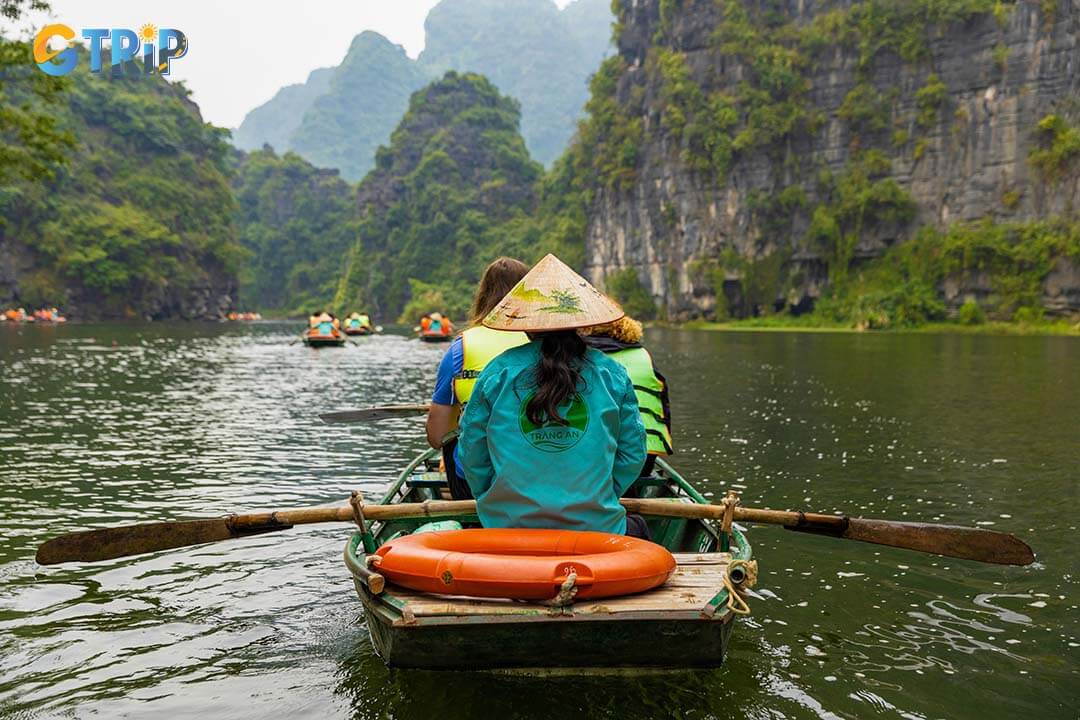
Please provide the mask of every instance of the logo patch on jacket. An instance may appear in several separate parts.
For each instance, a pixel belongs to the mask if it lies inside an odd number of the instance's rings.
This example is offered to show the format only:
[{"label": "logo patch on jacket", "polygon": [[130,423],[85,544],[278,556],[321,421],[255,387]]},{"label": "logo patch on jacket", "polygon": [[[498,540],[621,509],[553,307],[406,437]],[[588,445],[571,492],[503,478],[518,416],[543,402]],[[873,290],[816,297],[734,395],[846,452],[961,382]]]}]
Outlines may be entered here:
[{"label": "logo patch on jacket", "polygon": [[527,418],[526,409],[535,393],[530,393],[520,406],[519,419],[521,432],[531,445],[544,452],[561,452],[574,447],[585,433],[589,422],[589,413],[581,394],[576,394],[559,407],[559,413],[569,424],[562,425],[549,420],[539,427]]}]

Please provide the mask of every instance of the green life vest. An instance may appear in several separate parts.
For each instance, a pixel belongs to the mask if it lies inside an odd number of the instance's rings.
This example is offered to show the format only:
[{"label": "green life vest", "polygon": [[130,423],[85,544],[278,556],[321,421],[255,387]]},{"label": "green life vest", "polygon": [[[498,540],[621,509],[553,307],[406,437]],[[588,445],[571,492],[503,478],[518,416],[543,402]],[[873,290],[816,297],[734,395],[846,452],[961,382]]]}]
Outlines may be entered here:
[{"label": "green life vest", "polygon": [[673,453],[671,436],[665,420],[662,396],[664,385],[654,372],[651,356],[644,348],[628,348],[607,354],[625,367],[633,384],[637,398],[641,416],[646,430],[646,441],[648,453],[654,455],[669,455]]},{"label": "green life vest", "polygon": [[528,336],[521,332],[496,331],[480,325],[466,330],[462,333],[463,364],[461,373],[454,377],[453,386],[456,401],[464,408],[470,398],[477,379],[484,368],[490,361],[506,350],[525,344],[529,341]]}]

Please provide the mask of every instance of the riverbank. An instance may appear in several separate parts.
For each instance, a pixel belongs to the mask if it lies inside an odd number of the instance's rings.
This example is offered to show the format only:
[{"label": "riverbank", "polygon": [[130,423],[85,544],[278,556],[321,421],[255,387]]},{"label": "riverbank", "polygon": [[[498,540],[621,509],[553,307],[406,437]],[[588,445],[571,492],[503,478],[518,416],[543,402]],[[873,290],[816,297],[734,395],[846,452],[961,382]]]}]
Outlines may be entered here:
[{"label": "riverbank", "polygon": [[908,334],[944,334],[1044,336],[1080,336],[1080,323],[1065,320],[1024,323],[994,321],[971,325],[952,322],[936,322],[913,326],[900,326],[891,328],[866,330],[846,325],[824,322],[820,318],[808,317],[774,316],[717,322],[699,320],[678,324],[673,322],[670,326],[696,330],[742,332],[873,333]]}]

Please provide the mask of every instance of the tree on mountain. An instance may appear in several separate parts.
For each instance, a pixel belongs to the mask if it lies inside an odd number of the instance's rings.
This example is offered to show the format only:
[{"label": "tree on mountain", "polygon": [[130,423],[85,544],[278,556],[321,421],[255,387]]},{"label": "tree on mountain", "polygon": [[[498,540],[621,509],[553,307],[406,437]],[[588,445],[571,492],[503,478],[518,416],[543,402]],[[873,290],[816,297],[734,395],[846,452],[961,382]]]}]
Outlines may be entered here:
[{"label": "tree on mountain", "polygon": [[[66,153],[73,147],[74,137],[59,128],[53,107],[66,84],[66,80],[41,73],[34,65],[31,45],[27,42],[13,41],[0,36],[0,189],[14,176],[32,180],[53,175],[57,166],[65,161]],[[0,16],[11,21],[19,21],[25,12],[49,10],[48,4],[42,0],[0,0]]]},{"label": "tree on mountain", "polygon": [[336,295],[335,307],[362,306],[375,309],[382,317],[398,317],[414,294],[441,298],[446,306],[439,309],[460,317],[465,311],[481,269],[495,254],[521,252],[506,229],[508,224],[527,222],[535,203],[535,187],[543,168],[530,159],[519,131],[520,110],[515,100],[502,95],[484,76],[451,72],[415,94],[388,147],[378,149],[375,168],[359,186],[358,199],[361,216],[357,238]]}]

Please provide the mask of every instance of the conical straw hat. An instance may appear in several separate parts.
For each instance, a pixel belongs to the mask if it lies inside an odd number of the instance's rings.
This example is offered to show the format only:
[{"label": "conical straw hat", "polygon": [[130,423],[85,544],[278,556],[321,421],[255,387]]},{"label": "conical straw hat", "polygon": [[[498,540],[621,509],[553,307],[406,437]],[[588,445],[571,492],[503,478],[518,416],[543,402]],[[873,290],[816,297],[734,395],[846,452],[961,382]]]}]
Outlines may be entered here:
[{"label": "conical straw hat", "polygon": [[484,326],[497,330],[539,332],[581,328],[613,322],[625,314],[620,307],[552,254],[548,254],[521,279],[518,283],[499,303],[483,321]]}]

